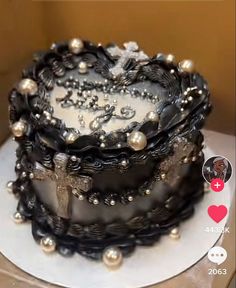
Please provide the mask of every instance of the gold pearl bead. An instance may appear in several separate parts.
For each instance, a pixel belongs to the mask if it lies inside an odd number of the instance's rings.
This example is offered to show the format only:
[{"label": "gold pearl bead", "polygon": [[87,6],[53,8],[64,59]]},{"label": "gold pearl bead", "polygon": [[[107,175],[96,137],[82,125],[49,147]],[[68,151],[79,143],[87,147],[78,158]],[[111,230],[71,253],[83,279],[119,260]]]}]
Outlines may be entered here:
[{"label": "gold pearl bead", "polygon": [[134,131],[129,135],[128,139],[128,143],[131,148],[136,151],[137,151],[141,150],[145,148],[147,144],[147,139],[144,133],[143,133],[139,131]]},{"label": "gold pearl bead", "polygon": [[78,66],[79,70],[79,73],[82,74],[86,74],[88,70],[88,66],[86,62],[82,61],[81,61]]},{"label": "gold pearl bead", "polygon": [[174,228],[170,231],[170,235],[169,233],[170,238],[175,239],[175,240],[180,239],[180,235],[179,230],[176,226],[176,228]]},{"label": "gold pearl bead", "polygon": [[115,247],[109,247],[104,250],[102,258],[103,262],[108,268],[113,269],[117,269],[122,264],[123,258],[122,254],[119,248]]},{"label": "gold pearl bead", "polygon": [[73,143],[78,139],[79,135],[75,132],[68,132],[66,135],[66,139],[65,139],[67,144],[71,144]]},{"label": "gold pearl bead", "polygon": [[17,89],[20,94],[25,95],[34,95],[36,94],[38,90],[38,86],[36,82],[33,80],[29,78],[24,78],[26,79],[22,79],[19,83]]},{"label": "gold pearl bead", "polygon": [[159,122],[159,117],[158,113],[154,112],[155,111],[151,111],[146,114],[146,119],[149,121],[155,122]]},{"label": "gold pearl bead", "polygon": [[56,249],[56,242],[54,238],[55,237],[49,236],[43,236],[45,237],[41,238],[40,242],[40,246],[41,246],[43,251],[46,253],[51,253],[55,251]]},{"label": "gold pearl bead", "polygon": [[80,53],[83,49],[84,45],[82,40],[78,38],[73,38],[75,39],[71,39],[68,44],[69,49],[72,53],[76,54]]},{"label": "gold pearl bead", "polygon": [[169,63],[173,63],[175,60],[175,56],[173,54],[170,54],[166,55],[166,62]]},{"label": "gold pearl bead", "polygon": [[194,64],[192,60],[184,60],[180,62],[179,63],[179,68],[180,72],[185,72],[190,73],[194,72]]},{"label": "gold pearl bead", "polygon": [[6,185],[7,192],[12,194],[13,192],[13,186],[14,182],[12,181],[8,181]]},{"label": "gold pearl bead", "polygon": [[26,133],[27,129],[27,124],[24,122],[20,120],[20,121],[14,123],[11,128],[12,132],[15,137],[21,137]]},{"label": "gold pearl bead", "polygon": [[20,224],[25,222],[26,220],[24,216],[19,212],[15,212],[13,215],[13,219],[16,224]]}]

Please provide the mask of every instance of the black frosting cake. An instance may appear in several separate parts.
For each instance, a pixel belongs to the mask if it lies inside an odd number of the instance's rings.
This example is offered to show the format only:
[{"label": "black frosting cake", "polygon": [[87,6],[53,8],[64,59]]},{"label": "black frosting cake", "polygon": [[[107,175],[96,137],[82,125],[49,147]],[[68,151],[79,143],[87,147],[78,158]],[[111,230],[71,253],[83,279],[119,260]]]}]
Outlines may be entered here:
[{"label": "black frosting cake", "polygon": [[15,168],[17,180],[8,182],[7,188],[20,199],[13,219],[18,223],[31,220],[33,237],[39,242],[45,252],[57,251],[66,257],[76,252],[94,259],[103,259],[104,263],[110,267],[117,267],[122,262],[122,257],[132,252],[137,245],[153,245],[162,234],[167,234],[176,239],[180,237],[178,226],[180,222],[193,214],[195,204],[204,194],[204,182],[201,172],[204,157],[202,151],[203,136],[200,131],[210,110],[208,87],[203,77],[194,70],[194,64],[190,59],[176,63],[173,55],[158,54],[151,58],[141,51],[135,42],[125,43],[122,49],[113,44],[102,46],[78,39],[73,39],[67,43],[53,44],[50,50],[44,53],[36,53],[32,66],[23,71],[22,79],[9,95],[11,129],[18,146],[16,153],[17,160]]}]

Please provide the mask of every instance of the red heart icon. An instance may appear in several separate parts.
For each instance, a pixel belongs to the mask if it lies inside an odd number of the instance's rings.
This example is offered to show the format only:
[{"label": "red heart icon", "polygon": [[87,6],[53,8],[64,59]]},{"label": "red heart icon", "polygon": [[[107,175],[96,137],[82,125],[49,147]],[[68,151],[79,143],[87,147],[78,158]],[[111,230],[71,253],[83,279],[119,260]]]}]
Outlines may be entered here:
[{"label": "red heart icon", "polygon": [[208,207],[208,215],[217,223],[218,223],[226,216],[228,211],[226,207],[227,206],[222,205],[216,206],[217,205],[212,205]]}]

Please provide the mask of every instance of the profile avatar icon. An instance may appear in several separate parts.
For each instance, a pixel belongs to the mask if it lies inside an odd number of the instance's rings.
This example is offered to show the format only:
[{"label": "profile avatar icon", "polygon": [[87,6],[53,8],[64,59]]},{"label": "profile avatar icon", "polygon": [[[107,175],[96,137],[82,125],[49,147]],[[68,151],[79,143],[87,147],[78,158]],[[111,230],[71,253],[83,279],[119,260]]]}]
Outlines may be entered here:
[{"label": "profile avatar icon", "polygon": [[215,179],[220,179],[225,183],[230,179],[232,172],[232,167],[230,162],[224,157],[220,156],[216,156],[208,159],[207,160],[204,164],[203,167],[203,176],[205,180],[209,183],[210,183]]}]

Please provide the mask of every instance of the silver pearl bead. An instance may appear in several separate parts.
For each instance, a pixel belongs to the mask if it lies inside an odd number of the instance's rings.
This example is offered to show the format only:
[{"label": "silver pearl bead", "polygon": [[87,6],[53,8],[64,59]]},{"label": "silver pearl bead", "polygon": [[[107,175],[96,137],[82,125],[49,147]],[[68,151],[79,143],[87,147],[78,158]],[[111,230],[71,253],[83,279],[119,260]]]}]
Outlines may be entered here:
[{"label": "silver pearl bead", "polygon": [[170,237],[171,238],[176,240],[180,238],[180,235],[179,230],[176,226],[176,228],[174,228],[171,230],[169,235]]},{"label": "silver pearl bead", "polygon": [[164,173],[163,173],[160,175],[162,180],[164,180],[166,178],[166,174]]},{"label": "silver pearl bead", "polygon": [[110,202],[110,205],[113,206],[114,206],[116,202],[114,202],[116,201],[112,199]]},{"label": "silver pearl bead", "polygon": [[101,124],[98,120],[94,119],[96,120],[91,121],[89,125],[90,129],[93,131],[99,130],[101,128]]},{"label": "silver pearl bead", "polygon": [[102,141],[105,140],[105,135],[100,135],[99,139]]},{"label": "silver pearl bead", "polygon": [[20,94],[25,95],[34,95],[36,94],[38,90],[38,86],[36,82],[33,80],[29,78],[24,78],[26,79],[22,79],[19,83],[17,87],[17,90]]},{"label": "silver pearl bead", "polygon": [[183,163],[187,164],[189,161],[189,160],[186,156],[183,160]]},{"label": "silver pearl bead", "polygon": [[78,115],[78,120],[80,121],[84,120],[84,116],[82,115]]},{"label": "silver pearl bead", "polygon": [[29,175],[29,178],[32,179],[34,178],[34,173],[32,171]]},{"label": "silver pearl bead", "polygon": [[21,163],[17,163],[16,166],[16,167],[18,170],[21,169]]},{"label": "silver pearl bead", "polygon": [[103,101],[108,101],[109,99],[109,98],[108,94],[105,94],[103,98],[105,100]]},{"label": "silver pearl bead", "polygon": [[179,61],[179,66],[178,64],[180,72],[185,72],[190,73],[194,72],[194,64],[192,60],[184,60],[180,62]]},{"label": "silver pearl bead", "polygon": [[84,128],[86,123],[84,122],[86,121],[82,120],[80,122],[80,127],[83,128]]},{"label": "silver pearl bead", "polygon": [[21,174],[21,175],[24,179],[27,175],[27,174],[24,170]]},{"label": "silver pearl bead", "polygon": [[81,193],[78,197],[78,198],[80,201],[84,200],[84,197]]},{"label": "silver pearl bead", "polygon": [[151,111],[146,114],[146,119],[149,121],[155,122],[159,122],[160,117],[159,117],[158,113],[154,112],[155,111]]},{"label": "silver pearl bead", "polygon": [[146,195],[150,195],[151,194],[151,190],[150,189],[146,189],[145,192]]},{"label": "silver pearl bead", "polygon": [[26,218],[19,212],[15,212],[13,215],[13,220],[16,224],[20,224],[25,222],[26,220]]},{"label": "silver pearl bead", "polygon": [[123,261],[123,257],[121,252],[119,248],[115,247],[109,247],[104,250],[102,258],[104,264],[110,269],[117,269],[121,265]]},{"label": "silver pearl bead", "polygon": [[128,196],[128,201],[131,202],[132,202],[134,198],[132,197],[134,196]]},{"label": "silver pearl bead", "polygon": [[86,74],[88,71],[88,67],[86,62],[82,61],[81,61],[78,66],[79,70],[79,73],[82,74]]},{"label": "silver pearl bead", "polygon": [[69,49],[72,53],[77,54],[81,52],[84,46],[83,42],[82,40],[78,38],[73,38],[75,39],[71,39],[68,44]]},{"label": "silver pearl bead", "polygon": [[105,143],[101,143],[100,146],[101,148],[105,148]]},{"label": "silver pearl bead", "polygon": [[75,132],[69,132],[66,134],[66,138],[65,140],[67,144],[71,144],[73,143],[78,139],[79,135]]},{"label": "silver pearl bead", "polygon": [[75,188],[74,187],[71,191],[73,195],[75,195],[77,198],[78,194],[78,190]]},{"label": "silver pearl bead", "polygon": [[52,119],[51,122],[52,125],[56,125],[57,123],[56,119]]},{"label": "silver pearl bead", "polygon": [[168,54],[168,56],[167,54],[165,58],[167,63],[173,63],[175,60],[175,56],[172,54]]},{"label": "silver pearl bead", "polygon": [[115,107],[118,103],[116,99],[113,100],[113,104]]},{"label": "silver pearl bead", "polygon": [[145,148],[147,144],[147,139],[144,133],[143,133],[139,131],[134,131],[129,135],[128,140],[128,144],[133,150],[137,151],[141,150]]},{"label": "silver pearl bead", "polygon": [[20,121],[14,123],[11,128],[12,132],[15,137],[21,137],[26,133],[27,129],[27,124],[24,122],[20,120]]},{"label": "silver pearl bead", "polygon": [[8,181],[6,185],[7,192],[9,193],[13,193],[13,186],[14,182],[12,181]]},{"label": "silver pearl bead", "polygon": [[95,198],[93,201],[94,206],[95,205],[98,205],[99,204],[99,200]]},{"label": "silver pearl bead", "polygon": [[56,242],[54,238],[55,237],[49,236],[44,236],[40,241],[40,245],[42,249],[45,253],[51,253],[55,251],[56,249]]},{"label": "silver pearl bead", "polygon": [[121,163],[122,166],[125,167],[128,165],[128,161],[126,160],[122,160]]},{"label": "silver pearl bead", "polygon": [[72,159],[70,160],[74,162],[77,161],[77,157],[74,155],[73,156],[72,155],[70,159]]},{"label": "silver pearl bead", "polygon": [[195,162],[197,159],[197,157],[195,156],[192,157],[192,162]]}]

